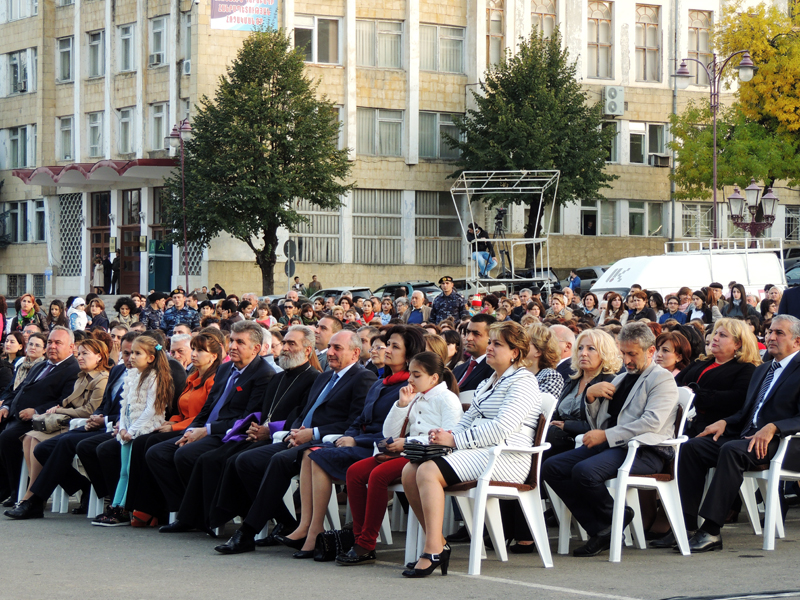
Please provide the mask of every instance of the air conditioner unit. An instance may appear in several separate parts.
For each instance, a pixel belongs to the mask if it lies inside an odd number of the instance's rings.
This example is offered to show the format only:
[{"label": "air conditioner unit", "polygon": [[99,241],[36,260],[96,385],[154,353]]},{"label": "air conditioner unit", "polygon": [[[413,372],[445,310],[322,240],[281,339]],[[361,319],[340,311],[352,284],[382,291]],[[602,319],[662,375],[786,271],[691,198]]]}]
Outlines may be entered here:
[{"label": "air conditioner unit", "polygon": [[188,58],[183,61],[183,74],[186,75],[190,75],[191,73],[191,62]]},{"label": "air conditioner unit", "polygon": [[158,66],[163,64],[164,57],[163,53],[155,53],[149,55],[148,62],[149,66]]},{"label": "air conditioner unit", "polygon": [[649,165],[656,167],[663,167],[670,168],[670,154],[664,154],[650,153],[649,156]]},{"label": "air conditioner unit", "polygon": [[13,91],[18,93],[22,93],[27,91],[27,82],[24,80],[15,83],[13,87],[14,89]]},{"label": "air conditioner unit", "polygon": [[605,115],[622,116],[624,115],[624,87],[618,86],[605,86],[604,91],[603,106]]}]

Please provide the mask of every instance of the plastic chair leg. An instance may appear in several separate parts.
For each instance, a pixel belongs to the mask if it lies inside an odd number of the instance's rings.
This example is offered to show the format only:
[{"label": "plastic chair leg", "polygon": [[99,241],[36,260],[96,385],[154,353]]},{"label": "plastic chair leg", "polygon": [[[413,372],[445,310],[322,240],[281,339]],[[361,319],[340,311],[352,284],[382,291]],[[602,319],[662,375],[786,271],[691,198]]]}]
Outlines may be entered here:
[{"label": "plastic chair leg", "polygon": [[519,501],[535,543],[544,567],[549,568],[553,567],[552,555],[550,550],[548,534],[540,501],[531,493],[519,498]]},{"label": "plastic chair leg", "polygon": [[389,518],[388,511],[384,515],[380,530],[380,538],[382,542],[388,545],[393,545],[393,540]]},{"label": "plastic chair leg", "polygon": [[679,491],[677,485],[670,485],[664,492],[659,494],[666,514],[682,555],[686,556],[690,555],[688,544],[688,538],[683,517]]},{"label": "plastic chair leg", "polygon": [[24,496],[27,491],[29,475],[28,466],[23,458],[18,490],[17,499],[19,502]]},{"label": "plastic chair leg", "polygon": [[758,535],[762,534],[762,529],[760,523],[760,517],[756,502],[755,493],[755,485],[753,479],[749,477],[745,477],[740,489],[740,495],[752,527],[754,534]]},{"label": "plastic chair leg", "polygon": [[500,561],[504,562],[508,561],[502,519],[499,507],[499,499],[495,497],[487,498],[485,513],[485,522],[497,556]]}]

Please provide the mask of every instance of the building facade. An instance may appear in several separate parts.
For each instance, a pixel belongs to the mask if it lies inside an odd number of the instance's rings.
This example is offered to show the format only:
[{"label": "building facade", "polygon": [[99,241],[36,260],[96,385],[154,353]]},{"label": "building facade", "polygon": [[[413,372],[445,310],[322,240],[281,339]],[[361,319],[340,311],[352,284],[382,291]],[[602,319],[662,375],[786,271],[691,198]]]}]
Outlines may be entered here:
[{"label": "building facade", "polygon": [[[299,203],[309,222],[291,236],[298,244],[298,274],[305,283],[315,273],[324,284],[378,285],[389,280],[438,278],[445,270],[456,276],[463,272],[466,256],[451,194],[454,152],[441,141],[442,132],[454,132],[452,116],[464,113],[486,68],[534,30],[550,34],[557,24],[590,99],[604,102],[608,126],[617,131],[607,169],[620,177],[599,197],[555,209],[547,221],[551,266],[556,268],[609,263],[624,256],[661,253],[666,240],[711,236],[710,202],[671,202],[668,116],[690,99],[707,98],[708,85],[700,73],[687,91],[675,92],[670,74],[676,58],[710,59],[709,37],[720,10],[719,0],[441,0],[397,0],[376,4],[346,0],[276,1],[279,25],[291,31],[296,45],[306,48],[307,72],[340,109],[342,147],[350,149],[356,188],[336,211],[324,211]],[[147,246],[164,235],[160,214],[161,182],[174,166],[174,153],[163,140],[205,94],[210,96],[248,32],[212,29],[210,0],[4,0],[0,5],[0,201],[0,291],[13,298],[28,289],[40,295],[80,294],[90,290],[91,264],[95,255],[121,256],[121,293],[150,290]],[[247,246],[223,236],[206,249],[189,247],[190,288],[219,282],[231,293],[260,289],[260,273]],[[798,197],[783,195],[772,234],[800,241]],[[511,234],[522,234],[526,218],[524,207],[512,205],[506,224]],[[182,250],[176,246],[172,252],[171,286],[184,281]],[[476,219],[493,231],[494,213],[475,203]],[[727,223],[724,205],[720,210],[721,236]],[[279,261],[275,281],[285,276]]]}]

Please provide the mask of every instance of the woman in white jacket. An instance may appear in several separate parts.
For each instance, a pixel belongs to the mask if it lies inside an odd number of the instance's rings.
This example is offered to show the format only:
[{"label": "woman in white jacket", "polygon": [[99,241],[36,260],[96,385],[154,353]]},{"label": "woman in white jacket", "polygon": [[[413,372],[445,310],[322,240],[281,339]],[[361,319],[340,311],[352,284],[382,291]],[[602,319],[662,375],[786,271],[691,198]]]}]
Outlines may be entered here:
[{"label": "woman in white jacket", "polygon": [[[416,355],[409,365],[409,384],[401,389],[399,398],[390,411],[383,423],[383,435],[394,440],[386,446],[387,453],[396,454],[402,453],[405,437],[426,436],[432,428],[454,428],[463,414],[458,394],[458,387],[454,375],[445,366],[441,356],[432,352],[423,352]],[[337,563],[348,566],[375,562],[375,548],[379,531],[387,506],[387,487],[399,479],[408,460],[400,456],[392,457],[388,454],[379,454],[353,464],[348,470],[346,478],[349,502],[353,518],[353,531],[356,543],[349,551],[339,554],[336,558]]]}]

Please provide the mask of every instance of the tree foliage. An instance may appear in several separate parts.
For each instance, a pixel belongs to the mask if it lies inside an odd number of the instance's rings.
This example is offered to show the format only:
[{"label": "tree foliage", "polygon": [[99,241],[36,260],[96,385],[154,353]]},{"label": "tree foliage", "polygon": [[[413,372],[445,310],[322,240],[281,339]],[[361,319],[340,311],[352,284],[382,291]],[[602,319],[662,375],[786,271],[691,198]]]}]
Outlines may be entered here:
[{"label": "tree foliage", "polygon": [[[279,226],[294,232],[303,219],[296,211],[297,199],[304,199],[321,208],[334,208],[340,205],[339,197],[353,186],[343,184],[351,169],[346,150],[338,150],[339,120],[333,104],[324,97],[317,99],[317,85],[304,75],[303,51],[292,49],[290,41],[283,31],[266,30],[254,32],[248,37],[220,82],[213,99],[203,96],[192,121],[193,138],[185,144],[186,219],[189,240],[206,246],[222,231],[249,245],[262,272],[263,294],[272,294]],[[183,215],[180,171],[176,170],[166,182],[165,220],[171,227],[170,241],[183,244]]]},{"label": "tree foliage", "polygon": [[[464,170],[561,170],[557,203],[562,204],[584,198],[594,198],[617,177],[604,172],[613,131],[601,129],[602,109],[599,103],[592,105],[576,78],[576,66],[562,46],[560,32],[556,29],[548,40],[536,34],[522,41],[516,54],[507,54],[501,62],[488,70],[478,92],[473,92],[476,108],[457,120],[460,140],[447,136],[449,144],[462,152],[457,164],[459,168],[451,177],[458,177]],[[536,237],[540,232],[535,230],[541,196],[533,195],[485,197],[490,205],[507,204],[514,200],[520,200],[531,207],[525,237]],[[533,255],[529,252],[525,262],[532,267]]]}]

